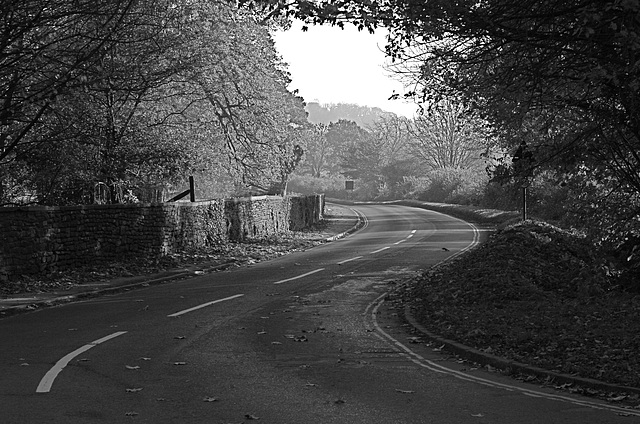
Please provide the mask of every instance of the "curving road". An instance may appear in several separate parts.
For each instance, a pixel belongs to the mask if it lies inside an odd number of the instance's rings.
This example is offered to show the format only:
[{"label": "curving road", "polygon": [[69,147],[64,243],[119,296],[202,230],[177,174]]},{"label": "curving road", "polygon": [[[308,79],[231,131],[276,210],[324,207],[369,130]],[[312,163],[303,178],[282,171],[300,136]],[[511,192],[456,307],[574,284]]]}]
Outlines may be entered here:
[{"label": "curving road", "polygon": [[403,279],[474,246],[482,235],[475,227],[457,219],[430,211],[395,205],[358,205],[357,212],[366,218],[364,228],[348,237],[313,249],[250,266],[16,316],[0,320],[0,423],[101,423],[105,422],[174,423],[385,423],[630,423],[638,417],[634,412],[518,382],[442,355],[435,346],[420,343],[398,317],[401,312],[385,301],[385,294]]}]

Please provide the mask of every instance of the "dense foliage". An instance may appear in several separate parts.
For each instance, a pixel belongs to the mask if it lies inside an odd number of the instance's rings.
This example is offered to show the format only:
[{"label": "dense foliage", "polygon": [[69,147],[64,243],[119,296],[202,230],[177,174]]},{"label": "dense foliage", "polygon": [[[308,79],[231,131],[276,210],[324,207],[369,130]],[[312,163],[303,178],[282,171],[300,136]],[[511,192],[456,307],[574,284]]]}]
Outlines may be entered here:
[{"label": "dense foliage", "polygon": [[640,32],[640,3],[636,0],[490,0],[486,1],[412,0],[373,1],[346,0],[285,2],[273,0],[247,3],[261,6],[264,13],[300,18],[310,24],[355,25],[364,31],[383,26],[390,30],[386,52],[394,61],[394,66],[413,88],[406,96],[418,99],[427,111],[444,100],[466,105],[491,124],[500,146],[487,152],[494,183],[487,186],[492,201],[511,196],[523,186],[530,186],[535,198],[561,202],[561,213],[554,212],[587,231],[595,243],[614,250],[627,250],[630,243],[636,248],[627,257],[632,268],[640,262],[640,176]]},{"label": "dense foliage", "polygon": [[288,92],[289,75],[277,54],[267,26],[256,15],[224,1],[194,2],[187,0],[133,0],[95,1],[32,0],[19,2],[0,0],[0,204],[30,203],[55,204],[162,200],[162,193],[184,183],[188,175],[197,175],[200,197],[259,190],[282,193],[289,175],[300,159],[301,128],[306,124],[303,100]]},{"label": "dense foliage", "polygon": [[[471,203],[479,202],[487,179],[485,168],[487,161],[484,156],[492,141],[486,122],[462,104],[445,101],[411,120],[391,113],[378,113],[370,108],[344,105],[307,108],[310,121],[326,119],[330,110],[336,120],[314,125],[314,129],[304,140],[305,156],[299,169],[293,177],[295,190],[305,192],[321,191],[335,196],[366,200],[375,199],[395,199],[413,197],[431,201]],[[355,181],[354,193],[345,192],[344,179]],[[355,119],[372,122],[364,127],[358,125]]]}]

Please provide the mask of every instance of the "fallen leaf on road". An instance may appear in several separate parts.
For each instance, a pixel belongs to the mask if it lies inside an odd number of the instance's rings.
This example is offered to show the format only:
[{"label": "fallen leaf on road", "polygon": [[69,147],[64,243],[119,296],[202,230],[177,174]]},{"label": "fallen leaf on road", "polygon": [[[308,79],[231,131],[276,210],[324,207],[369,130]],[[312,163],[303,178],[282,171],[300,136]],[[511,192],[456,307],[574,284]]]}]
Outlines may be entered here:
[{"label": "fallen leaf on road", "polygon": [[175,336],[174,339],[185,339],[185,336]]},{"label": "fallen leaf on road", "polygon": [[483,417],[484,415],[480,413],[476,414],[471,414],[471,416],[476,417]]},{"label": "fallen leaf on road", "polygon": [[346,401],[342,399],[338,399],[333,403],[338,404],[342,404],[346,403]]},{"label": "fallen leaf on road", "polygon": [[250,414],[245,414],[245,419],[250,420],[259,420],[260,418],[254,415]]},{"label": "fallen leaf on road", "polygon": [[416,392],[412,390],[405,390],[399,389],[395,389],[395,391],[403,394],[412,394]]},{"label": "fallen leaf on road", "polygon": [[180,361],[176,362],[174,362],[173,365],[186,365],[186,362]]},{"label": "fallen leaf on road", "polygon": [[125,415],[126,416],[137,416],[138,414],[137,412],[131,411],[130,412],[126,412]]},{"label": "fallen leaf on road", "polygon": [[258,332],[257,334],[262,335],[267,333],[267,332],[263,330],[263,331]]},{"label": "fallen leaf on road", "polygon": [[218,401],[218,399],[213,397],[206,397],[202,400],[205,402],[214,402]]},{"label": "fallen leaf on road", "polygon": [[135,366],[125,365],[125,368],[129,370],[137,370],[141,368],[139,366]]},{"label": "fallen leaf on road", "polygon": [[126,391],[127,392],[133,393],[138,392],[144,389],[142,388],[127,388]]},{"label": "fallen leaf on road", "polygon": [[283,343],[276,341],[271,342],[272,345],[280,345]]},{"label": "fallen leaf on road", "polygon": [[627,396],[625,395],[620,395],[622,396],[613,397],[606,399],[609,401],[614,402],[618,402],[623,400],[627,398]]},{"label": "fallen leaf on road", "polygon": [[144,361],[148,361],[152,359],[148,357],[141,357],[140,359]]},{"label": "fallen leaf on road", "polygon": [[25,363],[21,363],[20,366],[29,366],[29,363],[23,362]]}]

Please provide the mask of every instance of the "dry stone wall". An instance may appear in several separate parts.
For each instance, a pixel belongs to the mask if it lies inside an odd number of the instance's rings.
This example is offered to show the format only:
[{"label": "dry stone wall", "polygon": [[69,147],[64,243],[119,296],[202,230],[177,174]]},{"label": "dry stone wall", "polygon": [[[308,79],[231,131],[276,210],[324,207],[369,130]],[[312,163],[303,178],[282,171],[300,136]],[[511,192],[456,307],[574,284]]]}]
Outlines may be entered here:
[{"label": "dry stone wall", "polygon": [[185,203],[117,205],[89,205],[85,206],[0,208],[0,280],[16,275],[48,273],[72,268],[86,264],[106,263],[116,260],[136,258],[155,258],[189,248],[215,246],[229,242],[264,238],[293,230],[301,230],[319,222],[322,218],[324,196],[290,197],[266,196],[254,198],[216,200],[204,202]]}]

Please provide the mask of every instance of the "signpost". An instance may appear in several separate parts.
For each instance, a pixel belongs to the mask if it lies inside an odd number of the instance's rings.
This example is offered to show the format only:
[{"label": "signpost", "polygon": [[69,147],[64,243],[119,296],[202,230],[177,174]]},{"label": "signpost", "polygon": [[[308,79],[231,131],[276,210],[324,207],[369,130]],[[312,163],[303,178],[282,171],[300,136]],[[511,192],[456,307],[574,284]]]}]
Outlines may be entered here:
[{"label": "signpost", "polygon": [[528,185],[522,185],[522,220],[524,221],[528,219],[527,210],[527,193]]}]

